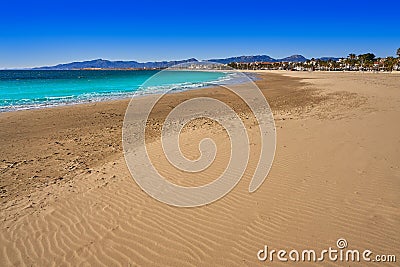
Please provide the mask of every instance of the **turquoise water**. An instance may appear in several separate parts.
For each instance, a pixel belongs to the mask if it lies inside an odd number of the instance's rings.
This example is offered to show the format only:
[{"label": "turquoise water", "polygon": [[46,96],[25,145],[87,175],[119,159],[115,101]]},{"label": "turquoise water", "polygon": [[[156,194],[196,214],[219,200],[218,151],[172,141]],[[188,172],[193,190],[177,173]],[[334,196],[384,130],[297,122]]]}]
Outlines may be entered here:
[{"label": "turquoise water", "polygon": [[[182,90],[205,86],[209,83],[218,83],[225,80],[229,80],[229,73],[198,71],[163,71],[151,70],[121,71],[113,70],[109,71],[95,70],[48,71],[42,71],[20,70],[16,71],[4,70],[0,72],[0,111],[6,111],[36,108],[88,102],[129,97],[130,96],[164,92],[168,90]],[[155,74],[153,79],[147,80]]]}]

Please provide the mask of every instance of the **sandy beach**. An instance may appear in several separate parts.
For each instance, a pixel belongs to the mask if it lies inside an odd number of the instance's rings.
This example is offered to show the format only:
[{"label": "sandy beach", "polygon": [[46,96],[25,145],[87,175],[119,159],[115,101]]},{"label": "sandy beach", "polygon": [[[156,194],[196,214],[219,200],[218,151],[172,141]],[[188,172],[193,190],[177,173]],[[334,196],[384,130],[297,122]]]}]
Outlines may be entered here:
[{"label": "sandy beach", "polygon": [[[132,178],[126,166],[122,149],[122,125],[129,99],[35,110],[0,113],[0,183],[1,205],[0,261],[2,266],[74,266],[81,265],[110,266],[256,266],[289,266],[288,262],[258,260],[256,253],[266,245],[274,250],[311,249],[318,251],[336,246],[337,239],[345,238],[350,249],[370,250],[376,255],[397,255],[397,263],[375,263],[384,266],[397,266],[400,259],[400,153],[400,73],[294,72],[266,71],[259,73],[260,80],[256,81],[270,105],[274,115],[277,132],[277,148],[271,171],[262,186],[256,192],[249,194],[248,188],[260,144],[255,137],[251,141],[250,163],[243,178],[231,193],[211,204],[195,208],[177,208],[158,202],[142,191]],[[212,137],[221,149],[212,167],[203,174],[187,179],[185,174],[174,171],[165,159],[156,160],[156,165],[162,172],[173,174],[173,182],[187,186],[207,183],[224,169],[228,156],[225,152],[229,147],[224,130],[217,124],[206,120],[196,120],[183,129],[180,139],[185,144],[183,152],[194,158],[198,157],[198,143],[204,136]],[[241,117],[250,116],[246,126],[251,139],[258,133],[246,106],[222,88],[206,88],[168,95],[149,123],[148,149],[155,155],[162,155],[159,137],[163,119],[177,105],[187,99],[203,96],[217,98],[232,106]],[[319,262],[299,262],[298,265],[340,266],[352,266],[358,263],[325,261]]]}]

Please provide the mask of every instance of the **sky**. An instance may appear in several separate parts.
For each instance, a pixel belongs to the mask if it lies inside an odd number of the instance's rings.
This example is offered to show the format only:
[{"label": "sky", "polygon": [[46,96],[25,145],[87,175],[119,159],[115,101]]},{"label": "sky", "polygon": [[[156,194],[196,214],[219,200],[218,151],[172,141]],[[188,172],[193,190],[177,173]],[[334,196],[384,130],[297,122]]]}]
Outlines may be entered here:
[{"label": "sky", "polygon": [[19,68],[50,65],[69,62],[96,59],[148,61],[171,60],[180,60],[194,57],[198,59],[223,58],[233,56],[265,54],[275,58],[281,58],[295,54],[301,54],[308,58],[325,56],[344,57],[351,53],[359,54],[371,52],[379,57],[394,56],[400,45],[400,3],[396,1],[358,1],[354,0],[320,1],[297,0],[231,1],[206,0],[198,1],[122,1],[118,0],[108,1],[77,1],[73,0],[31,1],[3,0],[0,6],[0,68]]}]

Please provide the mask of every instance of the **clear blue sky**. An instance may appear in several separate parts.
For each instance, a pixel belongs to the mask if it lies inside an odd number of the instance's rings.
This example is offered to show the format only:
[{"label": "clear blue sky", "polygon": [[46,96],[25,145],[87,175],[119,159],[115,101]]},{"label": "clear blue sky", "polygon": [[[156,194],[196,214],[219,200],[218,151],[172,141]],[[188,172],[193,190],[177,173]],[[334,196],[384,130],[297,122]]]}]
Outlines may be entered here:
[{"label": "clear blue sky", "polygon": [[395,55],[396,49],[400,47],[400,4],[395,1],[341,1],[274,0],[256,1],[197,1],[101,1],[65,1],[61,0],[43,1],[2,1],[0,8],[0,68],[27,67],[38,66],[100,58],[114,60],[130,60],[143,61],[183,59],[193,57],[204,59],[243,55],[266,54],[277,58],[299,53],[307,57],[336,56],[346,56],[349,52],[360,53],[372,52],[381,57]]}]

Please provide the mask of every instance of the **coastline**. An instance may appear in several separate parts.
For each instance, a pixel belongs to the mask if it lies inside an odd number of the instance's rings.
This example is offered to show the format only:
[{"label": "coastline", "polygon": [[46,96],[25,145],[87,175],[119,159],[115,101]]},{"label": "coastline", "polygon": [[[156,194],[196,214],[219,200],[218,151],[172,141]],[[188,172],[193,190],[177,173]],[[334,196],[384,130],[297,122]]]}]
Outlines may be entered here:
[{"label": "coastline", "polygon": [[[275,160],[270,174],[257,192],[249,194],[247,190],[254,164],[250,166],[242,180],[234,190],[221,200],[202,208],[178,209],[161,204],[141,191],[130,176],[123,158],[121,143],[121,129],[125,111],[130,99],[118,100],[13,112],[0,113],[1,163],[1,244],[0,261],[8,265],[88,264],[179,265],[190,263],[194,265],[215,263],[216,258],[221,265],[258,265],[256,254],[265,244],[275,249],[317,249],[335,246],[336,239],[343,237],[347,239],[351,248],[369,249],[377,253],[400,254],[400,237],[396,230],[400,219],[399,177],[400,173],[398,143],[399,125],[395,123],[400,113],[399,75],[377,75],[369,73],[291,72],[256,71],[261,79],[256,82],[266,97],[274,114],[278,140]],[[216,98],[235,106],[239,113],[247,115],[246,107],[221,88],[210,87],[169,94],[150,124],[152,131],[149,143],[149,150],[162,153],[157,138],[163,119],[170,110],[183,101],[195,97],[206,96]],[[184,153],[192,152],[196,155],[198,140],[210,133],[224,152],[228,150],[223,133],[216,125],[198,120],[182,131],[182,140],[186,144]],[[213,175],[186,180],[185,175],[176,173],[174,182],[190,185],[210,180]],[[224,166],[226,155],[222,154],[209,174],[219,173]],[[257,157],[259,142],[254,141],[251,162]],[[167,162],[159,162],[162,171],[170,171]],[[138,105],[143,102],[142,98],[136,98]],[[256,133],[249,130],[250,137]]]},{"label": "coastline", "polygon": [[[59,107],[60,106],[66,106],[111,101],[128,99],[141,97],[143,96],[164,94],[165,92],[172,93],[196,89],[206,88],[218,85],[237,84],[243,83],[256,79],[252,76],[248,76],[236,71],[228,70],[218,70],[196,69],[192,70],[182,69],[161,69],[152,76],[148,77],[150,78],[164,71],[176,71],[183,72],[181,71],[194,72],[218,72],[223,73],[226,75],[216,80],[212,80],[201,82],[189,82],[189,84],[171,84],[160,86],[165,89],[158,89],[154,91],[146,89],[148,80],[138,87],[145,90],[136,90],[121,92],[117,91],[106,94],[95,92],[88,93],[93,97],[82,98],[86,93],[81,95],[63,96],[47,96],[43,98],[47,98],[61,99],[60,101],[48,102],[41,102],[9,106],[0,106],[0,113],[17,111]],[[121,71],[119,70],[108,69],[94,70],[81,69],[72,71],[87,71],[91,72],[98,71]],[[141,69],[139,70],[123,70],[132,72],[141,71],[148,71]],[[50,70],[54,72],[69,72],[62,70]],[[180,89],[175,91],[174,86],[178,86]],[[27,71],[42,71],[40,70],[24,70]],[[245,80],[241,77],[237,76],[246,76]],[[62,101],[62,99],[71,99],[69,100]],[[48,72],[48,70],[44,70],[44,72]],[[155,70],[147,70],[151,72]]]},{"label": "coastline", "polygon": [[[200,72],[204,72],[243,73],[253,82],[257,81],[260,74],[268,73],[285,75],[289,76],[294,73],[334,73],[338,74],[345,73],[357,75],[367,74],[378,75],[400,75],[400,71],[386,72],[373,72],[351,71],[312,71],[314,72],[305,71],[272,70],[210,70],[192,69],[188,70],[184,69],[168,69],[168,71],[177,71]],[[55,108],[77,105],[83,105],[101,102],[120,101],[127,101],[133,98],[138,98],[145,97],[149,95],[160,95],[160,92],[151,92],[143,94],[138,94],[134,91],[130,93],[124,93],[123,96],[99,96],[98,98],[81,100],[77,99],[75,101],[63,103],[64,102],[40,106],[22,106],[16,109],[12,108],[8,109],[0,108],[0,114],[6,112],[14,112],[28,110]],[[199,86],[184,89],[176,91],[170,90],[169,94],[173,94],[191,90],[196,90],[213,87],[217,81],[208,81],[209,85]],[[144,69],[74,69],[70,71],[78,71],[82,70],[87,71],[141,71]],[[228,84],[231,85],[245,83],[249,81],[238,81],[230,78],[229,83],[220,83],[221,86]],[[42,71],[40,70],[28,70],[31,71]],[[248,74],[253,74],[252,76],[248,76]],[[161,69],[160,71],[167,70],[165,69]],[[53,71],[59,71],[58,69]]]}]

